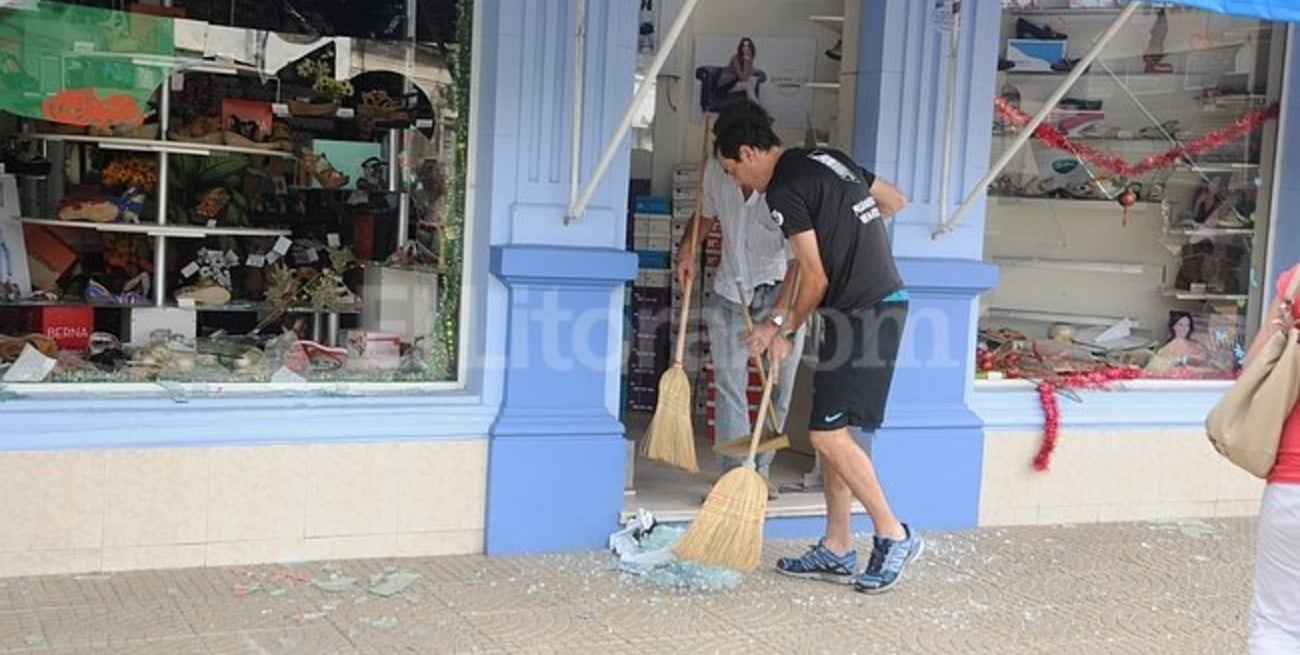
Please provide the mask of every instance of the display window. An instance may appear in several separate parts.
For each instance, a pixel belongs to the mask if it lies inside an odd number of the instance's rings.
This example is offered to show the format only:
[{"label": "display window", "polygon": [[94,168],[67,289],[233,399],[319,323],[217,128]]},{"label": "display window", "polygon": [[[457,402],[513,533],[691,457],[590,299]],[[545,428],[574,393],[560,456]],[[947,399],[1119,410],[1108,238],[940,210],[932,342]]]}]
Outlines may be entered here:
[{"label": "display window", "polygon": [[187,382],[309,383],[324,382],[458,382],[469,121],[472,6],[468,0],[368,2],[363,13],[329,1],[258,2],[72,3],[30,0],[0,7],[0,160],[0,374],[6,383]]},{"label": "display window", "polygon": [[[1246,344],[1271,296],[1265,274],[1268,233],[1276,213],[1271,204],[1286,31],[1283,25],[1205,12],[1171,4],[1152,3],[1139,9],[1072,86],[989,189],[985,254],[1001,271],[998,286],[982,297],[976,377],[1045,379],[1064,373],[1111,371],[1112,377],[1185,380],[1233,379],[1242,366]],[[1114,22],[1121,9],[1112,2],[1073,0],[1022,2],[1004,1],[991,153],[995,162],[1073,70],[1094,40]]]}]

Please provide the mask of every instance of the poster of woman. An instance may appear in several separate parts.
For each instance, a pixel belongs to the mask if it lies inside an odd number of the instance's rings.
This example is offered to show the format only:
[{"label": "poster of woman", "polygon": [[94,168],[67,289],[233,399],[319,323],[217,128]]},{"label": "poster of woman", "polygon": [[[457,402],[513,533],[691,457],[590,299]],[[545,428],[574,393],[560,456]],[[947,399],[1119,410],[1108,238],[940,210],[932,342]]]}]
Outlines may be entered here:
[{"label": "poster of woman", "polygon": [[812,96],[806,84],[813,80],[816,40],[808,38],[762,37],[742,34],[726,36],[700,36],[695,41],[695,119],[702,122],[705,113],[716,113],[728,100],[746,98],[762,103],[773,115],[777,127],[803,127],[812,108]]}]

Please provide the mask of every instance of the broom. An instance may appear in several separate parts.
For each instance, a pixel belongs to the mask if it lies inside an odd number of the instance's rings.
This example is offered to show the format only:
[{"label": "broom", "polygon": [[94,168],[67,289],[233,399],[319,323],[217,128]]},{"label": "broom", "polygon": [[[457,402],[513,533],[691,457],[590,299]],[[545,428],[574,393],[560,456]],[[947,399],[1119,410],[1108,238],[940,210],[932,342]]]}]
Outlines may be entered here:
[{"label": "broom", "polygon": [[[762,553],[764,521],[768,498],[767,482],[756,470],[755,459],[764,424],[763,420],[755,420],[748,455],[743,465],[732,469],[721,477],[706,499],[699,513],[687,531],[673,547],[674,554],[682,559],[749,572],[756,568]],[[771,360],[759,407],[759,417],[769,410],[774,380],[778,377],[779,363]],[[787,307],[792,306],[799,282],[799,271],[795,272],[792,291],[787,300]]]},{"label": "broom", "polygon": [[[764,421],[757,420],[753,428],[748,457],[743,465],[732,469],[721,477],[707,497],[699,513],[687,531],[673,547],[674,554],[683,559],[748,572],[756,568],[760,558],[763,544],[763,527],[768,497],[767,481],[755,469],[755,458],[758,444],[763,431]],[[778,367],[777,362],[772,362],[760,402],[760,415],[769,408],[773,383]]]},{"label": "broom", "polygon": [[[683,365],[687,322],[694,280],[684,289],[673,363],[659,381],[657,404],[642,444],[642,455],[649,459],[659,461],[692,473],[699,473],[695,444],[695,436],[692,415],[690,383]],[[703,206],[703,191],[704,169],[707,164],[709,137],[709,120],[706,120],[703,141],[703,154],[695,209],[688,243],[695,247]]]},{"label": "broom", "polygon": [[[770,404],[767,411],[768,427],[775,436],[771,438],[762,440],[756,449],[756,453],[763,453],[789,447],[790,442],[788,436],[779,432],[777,419],[774,404]],[[715,452],[734,457],[743,456],[748,449],[749,436],[744,435],[715,443],[714,448]],[[737,277],[736,284],[738,296],[741,300],[743,318],[746,329],[751,332],[754,328],[748,305],[744,301],[745,294],[742,280]],[[765,368],[761,359],[756,362],[761,385],[767,385],[767,378]]]}]

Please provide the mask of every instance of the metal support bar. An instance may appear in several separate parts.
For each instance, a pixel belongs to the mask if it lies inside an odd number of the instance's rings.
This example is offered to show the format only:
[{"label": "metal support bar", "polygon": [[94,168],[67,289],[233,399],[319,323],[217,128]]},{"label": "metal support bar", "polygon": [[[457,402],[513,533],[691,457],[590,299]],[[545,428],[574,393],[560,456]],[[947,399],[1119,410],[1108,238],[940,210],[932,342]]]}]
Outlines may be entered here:
[{"label": "metal support bar", "polygon": [[578,195],[581,156],[583,104],[584,104],[584,89],[586,33],[585,29],[587,0],[577,0],[575,36],[576,43],[575,56],[575,73],[572,124],[570,182],[569,201],[571,205]]},{"label": "metal support bar", "polygon": [[944,234],[951,232],[962,217],[975,203],[993,181],[1006,167],[1019,150],[1032,136],[1034,132],[1116,35],[1141,5],[1140,0],[1131,0],[1077,63],[1058,88],[1054,91],[1028,125],[1022,128],[1012,143],[979,183],[972,189],[952,217],[942,221],[932,234],[935,239]]},{"label": "metal support bar", "polygon": [[960,35],[961,28],[960,17],[961,1],[956,0],[952,1],[952,19],[950,28],[949,45],[945,89],[943,138],[943,154],[941,160],[940,186],[938,196],[941,217],[948,211],[952,172],[952,155],[954,136],[954,117],[956,100],[957,70],[959,59]]},{"label": "metal support bar", "polygon": [[565,220],[566,224],[580,217],[585,211],[595,193],[597,187],[608,170],[622,140],[626,136],[637,109],[653,87],[652,83],[657,77],[672,49],[675,45],[689,17],[699,0],[686,0],[676,17],[645,75],[645,79],[637,90],[618,127],[608,142],[591,180],[587,184],[576,201],[572,199]]},{"label": "metal support bar", "polygon": [[[167,237],[160,233],[154,239],[153,304],[157,307],[165,306],[167,301],[167,262],[168,258]],[[159,149],[158,154],[157,203],[157,213],[156,222],[160,225],[166,225],[169,199],[169,154],[165,149]],[[159,88],[159,131],[161,139],[166,139],[170,125],[170,116],[172,72],[167,71]]]}]

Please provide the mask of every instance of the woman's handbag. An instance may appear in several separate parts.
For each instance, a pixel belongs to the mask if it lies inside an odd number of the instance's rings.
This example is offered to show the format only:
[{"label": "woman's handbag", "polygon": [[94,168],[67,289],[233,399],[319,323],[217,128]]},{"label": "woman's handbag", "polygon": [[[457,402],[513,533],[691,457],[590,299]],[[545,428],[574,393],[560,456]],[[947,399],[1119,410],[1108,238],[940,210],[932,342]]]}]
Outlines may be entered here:
[{"label": "woman's handbag", "polygon": [[1207,436],[1218,452],[1239,467],[1260,478],[1266,478],[1274,466],[1279,442],[1285,422],[1295,406],[1300,387],[1300,328],[1293,311],[1293,302],[1300,284],[1300,269],[1292,274],[1278,314],[1273,320],[1281,328],[1273,333],[1257,357],[1244,368],[1241,375],[1211,411],[1206,422]]}]

